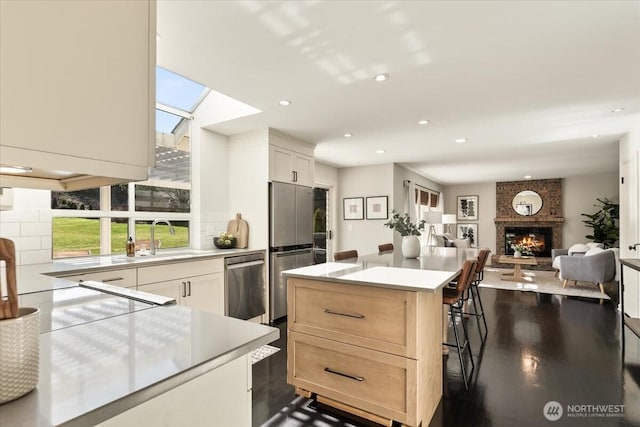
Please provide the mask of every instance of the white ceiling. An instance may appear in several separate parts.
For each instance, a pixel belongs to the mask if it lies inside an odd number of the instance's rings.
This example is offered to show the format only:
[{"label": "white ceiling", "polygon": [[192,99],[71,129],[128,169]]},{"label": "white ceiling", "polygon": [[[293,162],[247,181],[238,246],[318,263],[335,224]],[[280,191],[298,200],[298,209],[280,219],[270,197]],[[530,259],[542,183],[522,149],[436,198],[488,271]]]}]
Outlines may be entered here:
[{"label": "white ceiling", "polygon": [[[158,1],[158,64],[263,111],[259,114],[209,125],[209,129],[228,135],[270,126],[317,145],[315,159],[338,167],[397,162],[443,184],[489,181],[521,180],[525,174],[539,179],[618,171],[618,140],[633,126],[640,124],[640,1],[567,1],[563,2],[439,1]],[[376,73],[389,73],[390,79],[379,84],[372,79]],[[277,104],[282,98],[293,101],[287,108]],[[422,118],[431,121],[428,125],[417,125]],[[466,143],[454,143],[456,138],[468,138]],[[618,114],[611,111],[619,106],[625,109]],[[345,139],[346,131],[355,136]]]}]

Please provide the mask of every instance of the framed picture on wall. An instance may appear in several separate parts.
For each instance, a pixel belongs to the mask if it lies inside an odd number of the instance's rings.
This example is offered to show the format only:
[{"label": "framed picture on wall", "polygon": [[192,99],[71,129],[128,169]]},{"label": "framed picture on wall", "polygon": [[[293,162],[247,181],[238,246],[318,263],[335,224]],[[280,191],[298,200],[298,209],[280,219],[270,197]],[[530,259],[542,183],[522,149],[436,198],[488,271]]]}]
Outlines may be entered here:
[{"label": "framed picture on wall", "polygon": [[364,197],[356,197],[354,198],[343,198],[343,220],[364,220]]},{"label": "framed picture on wall", "polygon": [[474,248],[478,247],[478,223],[470,223],[466,224],[457,224],[457,239],[469,239],[470,247]]},{"label": "framed picture on wall", "polygon": [[467,195],[463,196],[457,196],[457,220],[478,220],[479,201],[479,197],[476,195]]},{"label": "framed picture on wall", "polygon": [[377,196],[375,197],[366,197],[366,220],[374,219],[384,219],[384,220],[388,219],[388,196]]}]

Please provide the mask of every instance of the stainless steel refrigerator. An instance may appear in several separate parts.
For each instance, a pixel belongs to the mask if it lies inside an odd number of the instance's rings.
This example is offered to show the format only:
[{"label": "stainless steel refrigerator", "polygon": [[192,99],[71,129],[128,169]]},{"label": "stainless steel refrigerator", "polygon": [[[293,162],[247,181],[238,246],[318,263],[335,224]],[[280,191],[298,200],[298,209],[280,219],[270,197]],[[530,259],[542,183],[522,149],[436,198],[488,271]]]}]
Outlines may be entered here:
[{"label": "stainless steel refrigerator", "polygon": [[287,315],[287,293],[286,282],[281,275],[282,271],[313,264],[313,188],[284,183],[272,182],[270,186],[270,277],[269,285],[270,305],[270,322]]}]

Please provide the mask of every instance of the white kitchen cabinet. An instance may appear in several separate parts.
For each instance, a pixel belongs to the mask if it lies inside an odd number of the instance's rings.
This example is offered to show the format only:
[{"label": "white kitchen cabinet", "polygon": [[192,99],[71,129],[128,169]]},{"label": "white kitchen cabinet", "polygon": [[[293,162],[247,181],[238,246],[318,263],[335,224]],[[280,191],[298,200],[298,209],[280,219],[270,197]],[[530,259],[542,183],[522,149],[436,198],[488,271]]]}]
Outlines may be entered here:
[{"label": "white kitchen cabinet", "polygon": [[135,268],[129,268],[131,269],[114,270],[91,272],[66,276],[58,276],[58,277],[75,282],[84,281],[96,281],[129,288],[136,288],[137,284],[137,272]]},{"label": "white kitchen cabinet", "polygon": [[275,132],[272,129],[269,134],[269,173],[271,181],[275,181],[291,183],[307,186],[313,186],[314,159],[313,154],[313,147]]},{"label": "white kitchen cabinet", "polygon": [[156,5],[154,0],[124,1],[106,1],[96,0],[74,1],[51,0],[47,1],[1,1],[0,7],[0,163],[31,167],[33,172],[22,176],[0,175],[0,186],[71,190],[147,178],[147,167],[155,165],[155,81]]},{"label": "white kitchen cabinet", "polygon": [[174,388],[152,399],[142,403],[98,425],[100,427],[136,427],[141,425],[175,427],[190,426],[226,426],[247,427],[251,426],[252,412],[252,375],[249,355],[245,355]]},{"label": "white kitchen cabinet", "polygon": [[138,268],[138,290],[174,298],[180,304],[189,307],[224,315],[224,284],[223,273],[224,265],[222,259],[215,259],[169,264],[156,266],[142,267]]},{"label": "white kitchen cabinet", "polygon": [[197,309],[223,315],[224,313],[224,289],[222,273],[215,273],[201,276],[185,277],[187,278],[154,283],[151,284],[139,285],[138,290],[168,297],[174,298],[178,304]]}]

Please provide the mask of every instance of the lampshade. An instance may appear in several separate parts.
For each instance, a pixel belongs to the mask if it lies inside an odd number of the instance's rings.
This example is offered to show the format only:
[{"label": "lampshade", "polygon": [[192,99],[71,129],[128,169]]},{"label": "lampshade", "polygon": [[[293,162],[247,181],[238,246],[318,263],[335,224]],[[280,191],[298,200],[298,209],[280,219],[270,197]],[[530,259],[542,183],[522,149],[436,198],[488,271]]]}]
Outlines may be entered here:
[{"label": "lampshade", "polygon": [[442,212],[432,211],[428,211],[423,213],[423,220],[428,224],[441,224],[443,216]]},{"label": "lampshade", "polygon": [[443,214],[442,217],[442,224],[456,224],[456,215],[454,214]]}]

